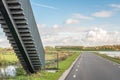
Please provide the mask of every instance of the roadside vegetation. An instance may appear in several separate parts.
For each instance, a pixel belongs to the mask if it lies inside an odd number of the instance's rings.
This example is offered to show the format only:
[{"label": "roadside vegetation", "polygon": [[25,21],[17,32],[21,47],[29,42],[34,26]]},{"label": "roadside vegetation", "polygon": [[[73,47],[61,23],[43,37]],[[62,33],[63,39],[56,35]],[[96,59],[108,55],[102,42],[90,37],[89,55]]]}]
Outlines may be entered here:
[{"label": "roadside vegetation", "polygon": [[16,55],[12,49],[10,49],[0,48],[0,66],[4,66],[8,64],[9,64],[13,65],[18,63],[18,60]]},{"label": "roadside vegetation", "polygon": [[90,46],[92,47],[88,46],[90,47],[86,46],[56,46],[57,49],[60,50],[58,49],[63,50],[69,50],[80,51],[78,50],[85,51],[119,51],[120,49],[120,45],[105,45],[101,46]]},{"label": "roadside vegetation", "polygon": [[[0,48],[0,68],[4,66],[15,65],[16,65],[17,62],[19,64],[19,68],[16,69],[16,76],[14,77],[5,77],[2,79],[12,80],[58,80],[58,79],[66,69],[68,69],[74,60],[79,56],[80,52],[73,52],[65,50],[60,50],[60,51],[52,47],[46,47],[45,50],[46,67],[46,70],[54,70],[58,72],[53,73],[45,71],[37,72],[39,73],[29,75],[25,73],[25,72],[19,62],[17,58],[17,57],[12,49],[6,49]],[[59,66],[58,68],[57,63],[59,60]],[[1,79],[3,78],[0,78]]]},{"label": "roadside vegetation", "polygon": [[63,61],[62,60],[59,64],[59,70],[58,71],[54,73],[42,71],[37,73],[38,74],[27,75],[23,75],[17,76],[11,79],[8,80],[18,80],[16,79],[21,80],[58,80],[59,78],[65,70],[69,68],[72,63],[80,54],[81,53],[74,53],[74,54]]},{"label": "roadside vegetation", "polygon": [[120,64],[120,58],[118,57],[111,57],[105,54],[101,54],[97,52],[94,54],[96,54],[102,57],[110,60]]}]

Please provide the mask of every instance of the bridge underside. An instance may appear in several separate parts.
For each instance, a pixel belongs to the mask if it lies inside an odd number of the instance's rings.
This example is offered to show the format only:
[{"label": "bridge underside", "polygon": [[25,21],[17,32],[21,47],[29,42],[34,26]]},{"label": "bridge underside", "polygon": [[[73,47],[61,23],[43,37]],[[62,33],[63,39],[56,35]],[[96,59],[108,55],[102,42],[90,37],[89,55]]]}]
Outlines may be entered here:
[{"label": "bridge underside", "polygon": [[29,0],[0,0],[0,22],[1,26],[7,37],[7,38],[11,44],[11,45],[13,48],[23,67],[26,71],[28,73],[34,73],[38,71],[45,66],[44,50],[43,49],[42,43],[40,37],[35,21],[32,10]]}]

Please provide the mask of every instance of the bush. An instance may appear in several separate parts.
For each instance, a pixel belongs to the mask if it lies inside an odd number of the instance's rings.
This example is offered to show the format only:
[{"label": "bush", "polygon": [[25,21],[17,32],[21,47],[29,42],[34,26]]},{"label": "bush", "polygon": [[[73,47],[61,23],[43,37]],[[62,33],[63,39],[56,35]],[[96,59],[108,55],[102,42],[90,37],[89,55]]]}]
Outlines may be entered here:
[{"label": "bush", "polygon": [[26,73],[23,68],[16,68],[16,76],[26,75]]}]

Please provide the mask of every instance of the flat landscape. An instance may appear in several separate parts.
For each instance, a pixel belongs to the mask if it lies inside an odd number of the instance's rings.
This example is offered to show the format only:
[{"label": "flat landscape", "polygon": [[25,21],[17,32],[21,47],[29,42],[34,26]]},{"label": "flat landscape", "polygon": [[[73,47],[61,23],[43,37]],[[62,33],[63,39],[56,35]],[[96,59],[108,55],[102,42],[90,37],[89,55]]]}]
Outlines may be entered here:
[{"label": "flat landscape", "polygon": [[[14,53],[12,49],[5,49],[1,48],[1,52],[2,52],[0,56],[0,65],[1,63],[0,67],[2,68],[12,65],[16,65],[19,67],[16,70],[16,75],[15,77],[5,76],[0,79],[4,78],[2,79],[15,80],[17,79],[22,80],[28,80],[26,79],[35,80],[33,79],[38,80],[58,80],[59,78],[65,70],[69,68],[73,61],[80,55],[80,51],[78,52],[71,52],[66,50],[58,51],[54,49],[55,48],[49,49],[50,48],[45,49],[46,66],[46,70],[57,71],[57,72],[52,73],[54,72],[41,71],[35,74],[29,75],[27,75],[20,64],[18,59],[17,58],[16,54]],[[58,60],[57,57],[57,53],[58,55]],[[57,64],[57,60],[59,61]],[[56,65],[59,64],[59,66]]]}]

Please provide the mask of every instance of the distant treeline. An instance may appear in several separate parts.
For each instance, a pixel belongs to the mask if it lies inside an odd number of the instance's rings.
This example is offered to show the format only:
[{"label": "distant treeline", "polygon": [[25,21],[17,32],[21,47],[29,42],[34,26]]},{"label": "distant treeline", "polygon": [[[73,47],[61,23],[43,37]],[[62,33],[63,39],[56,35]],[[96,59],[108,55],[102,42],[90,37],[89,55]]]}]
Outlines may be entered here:
[{"label": "distant treeline", "polygon": [[103,46],[94,46],[90,47],[80,46],[56,46],[55,48],[58,50],[65,50],[63,49],[68,50],[76,50],[89,51],[119,51],[120,49],[120,45],[105,45]]}]

